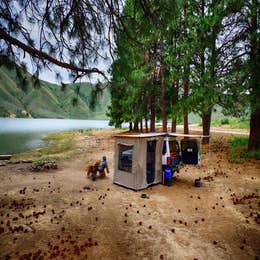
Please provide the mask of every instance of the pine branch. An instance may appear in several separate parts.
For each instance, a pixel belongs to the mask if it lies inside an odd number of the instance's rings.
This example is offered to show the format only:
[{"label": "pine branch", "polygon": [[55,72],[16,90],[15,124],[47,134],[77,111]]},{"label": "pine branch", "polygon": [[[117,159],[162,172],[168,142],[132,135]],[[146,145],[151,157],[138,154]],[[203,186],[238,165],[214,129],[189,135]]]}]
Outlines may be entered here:
[{"label": "pine branch", "polygon": [[49,61],[51,63],[63,68],[78,72],[80,72],[86,74],[96,73],[101,75],[108,81],[109,81],[107,77],[104,72],[101,71],[96,68],[87,69],[83,68],[80,68],[76,66],[75,65],[60,61],[56,59],[44,52],[36,49],[36,48],[31,47],[12,37],[4,31],[5,30],[0,29],[0,39],[2,39],[7,43],[13,46],[16,46],[21,49],[28,53],[30,56],[41,59]]},{"label": "pine branch", "polygon": [[221,73],[223,73],[226,68],[227,70],[228,65],[235,61],[236,60],[250,53],[246,51],[242,53],[241,53],[238,55],[229,60],[227,63],[222,65],[221,68],[221,69],[218,74],[221,75],[223,74]]}]

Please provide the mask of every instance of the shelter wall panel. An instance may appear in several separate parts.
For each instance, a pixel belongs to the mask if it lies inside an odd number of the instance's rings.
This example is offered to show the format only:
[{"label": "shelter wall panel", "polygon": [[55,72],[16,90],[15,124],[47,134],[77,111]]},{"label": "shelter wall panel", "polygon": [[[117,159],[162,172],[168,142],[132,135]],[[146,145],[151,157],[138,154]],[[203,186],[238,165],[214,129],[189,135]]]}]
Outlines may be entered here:
[{"label": "shelter wall panel", "polygon": [[155,183],[161,183],[162,181],[162,153],[164,138],[162,137],[160,137],[157,143],[156,152],[156,170]]},{"label": "shelter wall panel", "polygon": [[126,145],[133,146],[133,155],[132,160],[134,163],[135,153],[135,142],[132,141],[134,140],[130,140],[123,138],[125,139],[117,139],[115,143],[115,150],[114,167],[114,171],[113,182],[130,188],[134,188],[135,190],[135,167],[133,162],[132,165],[132,172],[128,172],[118,169],[119,151],[119,145]]}]

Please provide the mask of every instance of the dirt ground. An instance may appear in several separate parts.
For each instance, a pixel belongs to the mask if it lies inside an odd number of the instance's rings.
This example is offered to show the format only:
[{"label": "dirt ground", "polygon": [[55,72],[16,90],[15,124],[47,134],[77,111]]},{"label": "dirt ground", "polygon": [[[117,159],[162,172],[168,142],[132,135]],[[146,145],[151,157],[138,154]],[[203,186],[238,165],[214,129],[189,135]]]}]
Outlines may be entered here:
[{"label": "dirt ground", "polygon": [[[218,137],[213,138],[211,150],[205,149],[200,167],[184,167],[174,179],[174,185],[170,187],[159,185],[137,192],[112,184],[114,162],[113,135],[116,131],[104,130],[89,136],[83,134],[77,138],[81,153],[76,159],[58,162],[58,169],[40,172],[32,172],[28,170],[29,164],[9,164],[0,168],[0,259],[190,259],[260,259],[260,161],[252,161],[242,164],[230,164],[227,159],[227,150]],[[103,154],[107,155],[110,171],[106,178],[98,179],[94,182],[86,178],[84,171],[86,163],[100,159]],[[201,188],[194,187],[194,179],[202,176],[203,184]],[[141,198],[143,192],[150,198]]]}]

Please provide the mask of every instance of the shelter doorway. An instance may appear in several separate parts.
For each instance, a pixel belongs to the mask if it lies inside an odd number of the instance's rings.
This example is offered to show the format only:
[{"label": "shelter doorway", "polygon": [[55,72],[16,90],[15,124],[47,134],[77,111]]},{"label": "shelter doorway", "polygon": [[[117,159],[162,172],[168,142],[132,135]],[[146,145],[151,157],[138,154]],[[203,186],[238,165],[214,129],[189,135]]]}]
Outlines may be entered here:
[{"label": "shelter doorway", "polygon": [[200,158],[199,153],[199,145],[197,140],[195,139],[184,139],[182,140],[181,141],[182,160],[182,162],[185,164],[198,165],[199,163]]},{"label": "shelter doorway", "polygon": [[147,184],[153,183],[155,179],[155,171],[156,153],[156,145],[157,141],[155,140],[151,141],[147,141],[147,155],[146,172],[146,176]]}]

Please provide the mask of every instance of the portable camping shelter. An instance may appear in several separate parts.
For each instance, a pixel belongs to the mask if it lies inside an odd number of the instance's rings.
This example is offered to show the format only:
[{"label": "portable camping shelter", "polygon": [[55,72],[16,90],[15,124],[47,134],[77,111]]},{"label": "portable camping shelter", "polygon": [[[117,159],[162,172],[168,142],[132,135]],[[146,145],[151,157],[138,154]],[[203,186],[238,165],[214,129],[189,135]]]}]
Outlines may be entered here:
[{"label": "portable camping shelter", "polygon": [[[150,133],[148,134],[128,134],[115,136],[115,164],[113,182],[120,185],[136,190],[144,189],[153,184],[161,183],[163,180],[163,167],[166,163],[165,150],[166,145],[165,141],[166,135],[169,142],[170,152],[180,152],[182,159],[180,163],[198,165],[200,162],[200,144],[196,138],[201,138],[205,136],[193,135],[187,135],[172,133]],[[175,157],[177,158],[171,162],[176,166],[179,162],[179,157]],[[177,137],[188,137],[181,140],[180,145],[176,138]]]},{"label": "portable camping shelter", "polygon": [[164,137],[165,133],[153,133],[149,134],[120,135],[116,136],[115,147],[115,165],[114,178],[113,182],[120,185],[136,190],[143,189],[153,184],[161,183],[162,179],[162,152]]}]

